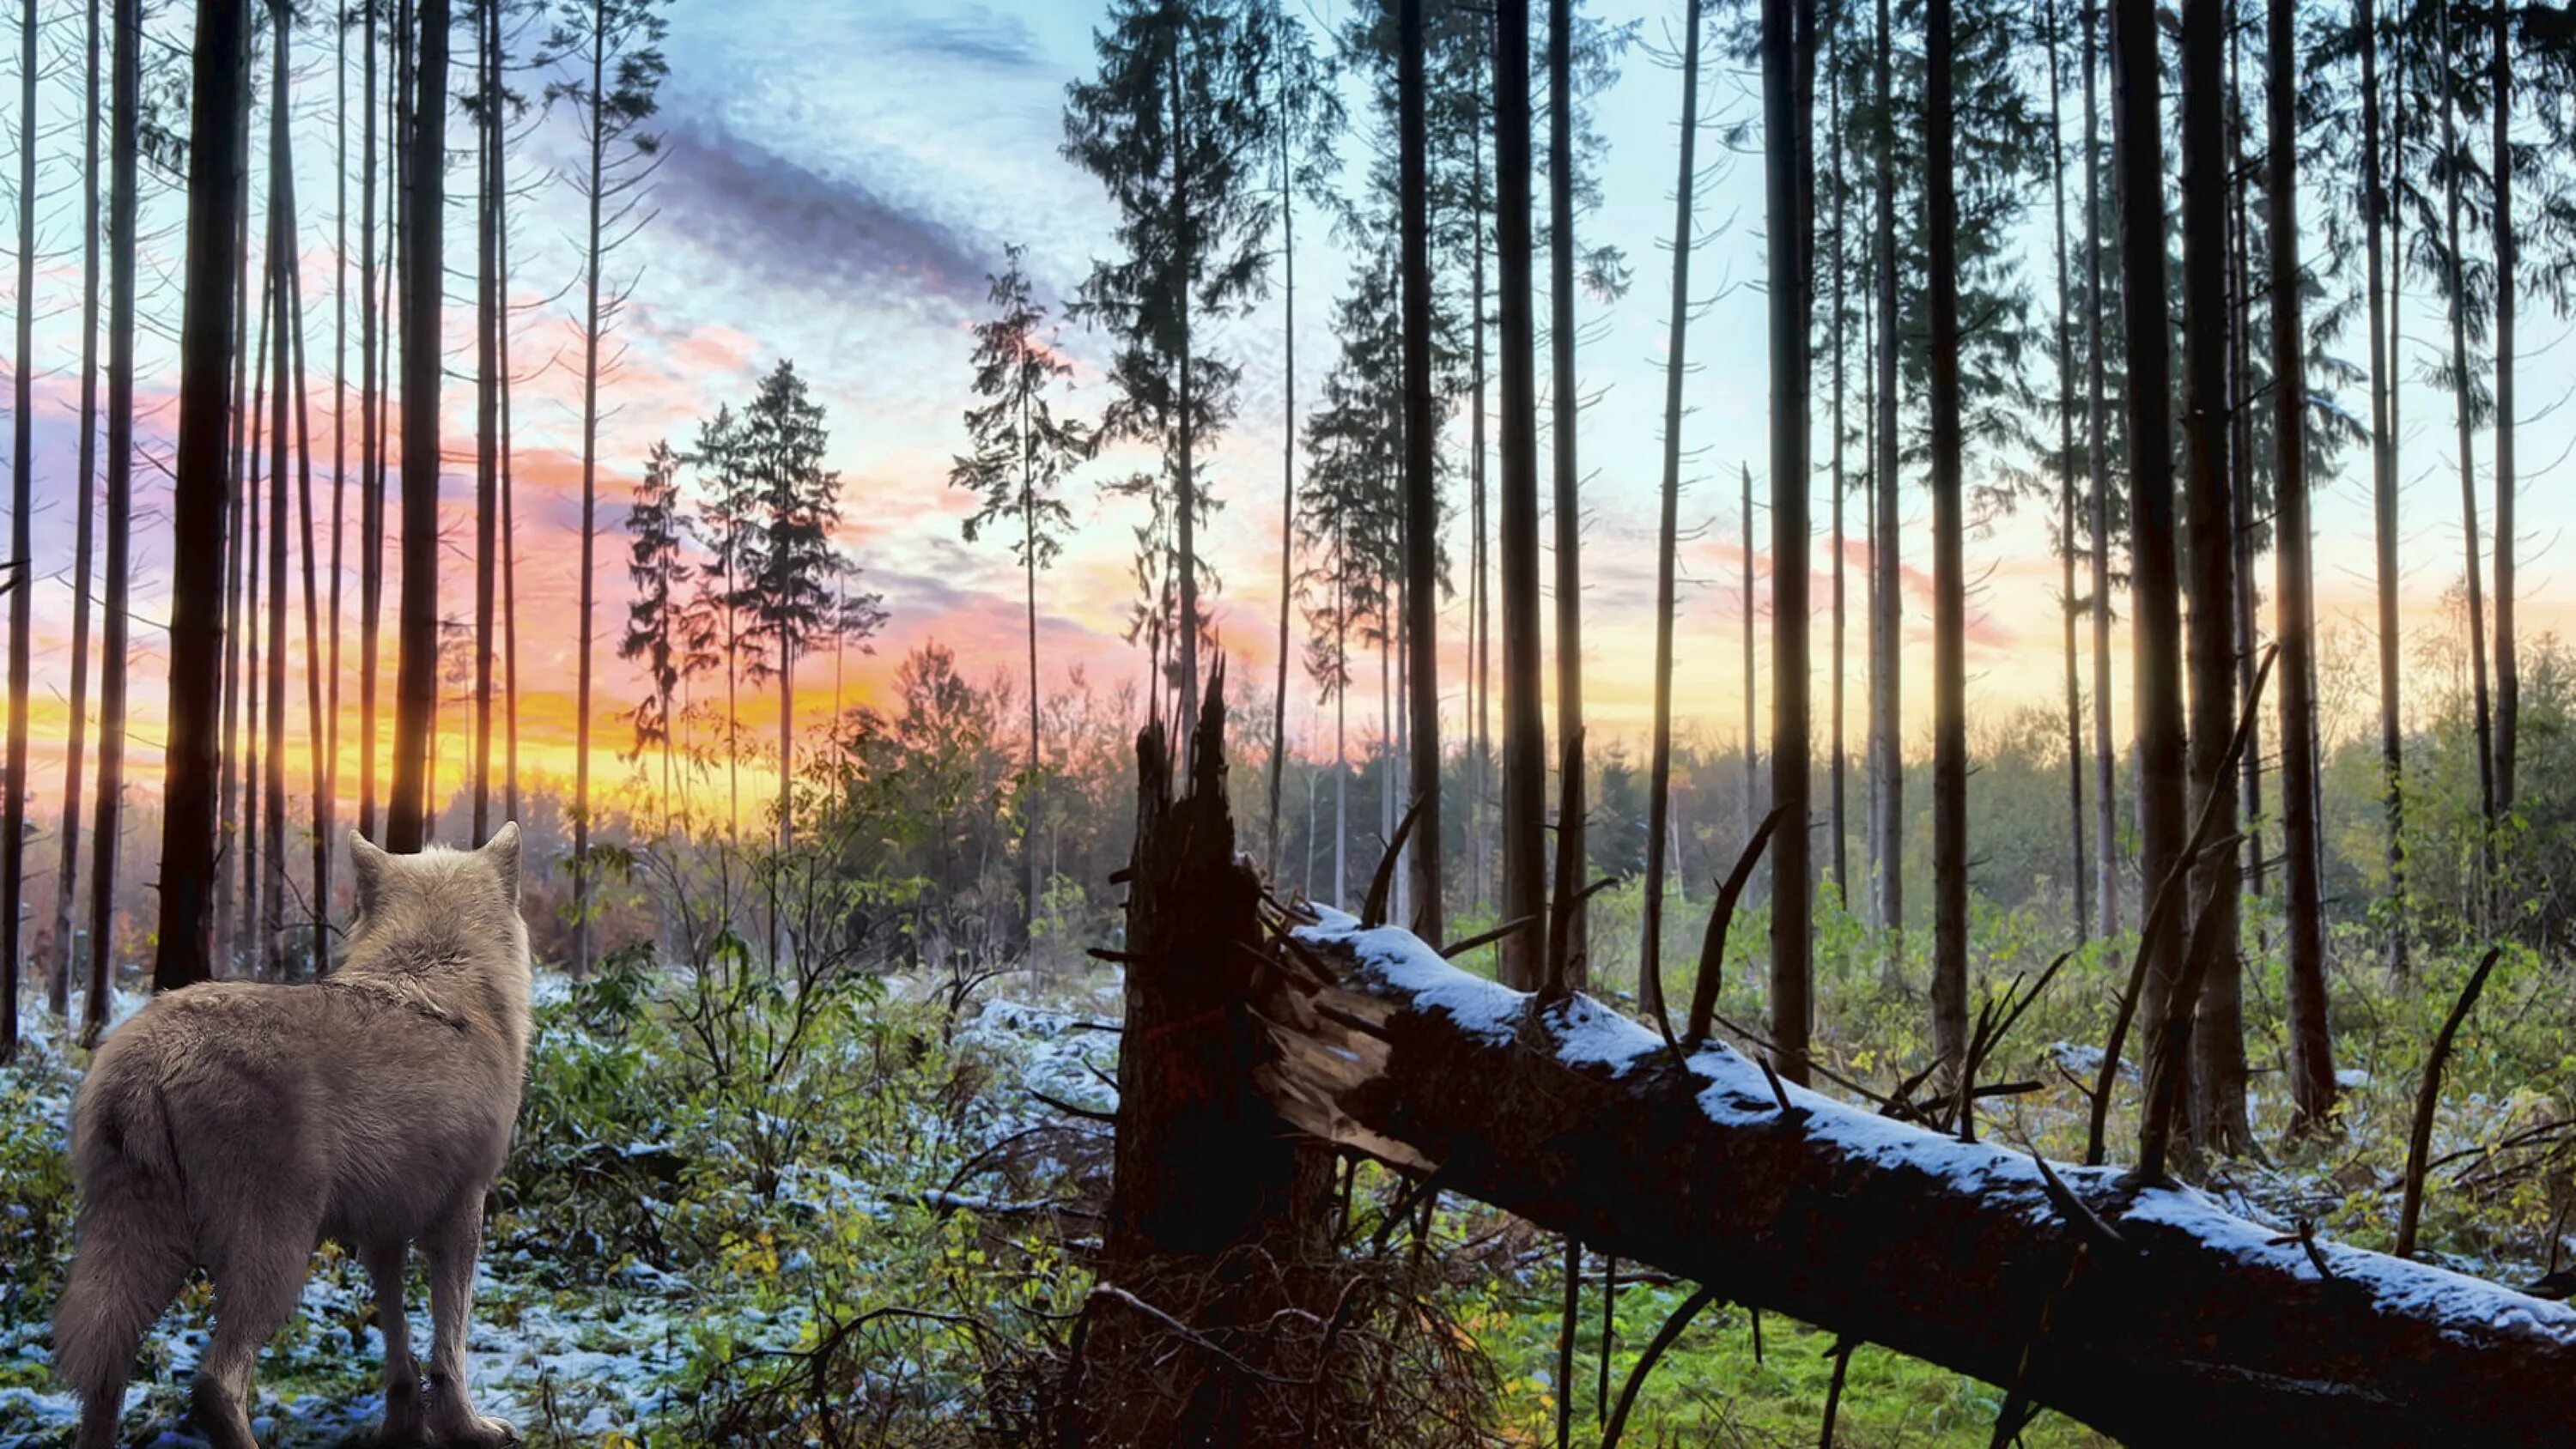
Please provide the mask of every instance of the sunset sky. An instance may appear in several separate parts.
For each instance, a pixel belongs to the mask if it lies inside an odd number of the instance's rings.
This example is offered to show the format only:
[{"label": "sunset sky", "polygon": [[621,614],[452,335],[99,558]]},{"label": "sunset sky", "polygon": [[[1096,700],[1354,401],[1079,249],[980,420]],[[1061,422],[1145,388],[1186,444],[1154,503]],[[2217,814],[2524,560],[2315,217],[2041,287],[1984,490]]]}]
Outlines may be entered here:
[{"label": "sunset sky", "polygon": [[[1005,547],[960,539],[970,500],[946,484],[968,397],[970,336],[1006,244],[1025,243],[1041,298],[1059,303],[1111,243],[1112,210],[1097,183],[1058,155],[1065,85],[1090,69],[1097,5],[682,0],[673,10],[656,215],[618,265],[635,279],[602,443],[597,770],[616,780],[637,680],[612,657],[627,598],[622,517],[646,447],[660,437],[682,446],[703,414],[748,397],[758,374],[791,357],[825,404],[848,517],[841,538],[891,615],[871,654],[844,660],[850,701],[881,699],[903,654],[930,640],[951,645],[978,675],[1023,669],[1021,583]],[[1602,105],[1606,205],[1584,234],[1626,248],[1637,284],[1619,303],[1582,303],[1584,415],[1586,707],[1599,733],[1641,736],[1650,697],[1653,547],[1678,76],[1640,49]],[[532,114],[514,156],[513,303],[523,732],[530,771],[569,773],[578,614],[578,198],[545,174],[576,156],[570,117]],[[1676,706],[1684,724],[1723,741],[1740,728],[1735,472],[1750,463],[1761,490],[1765,397],[1759,161],[1747,155],[1722,168],[1704,204],[1694,289],[1713,304],[1691,331],[1691,469]],[[36,794],[57,796],[68,684],[78,404],[80,5],[46,7],[46,56],[36,338]],[[1238,678],[1269,679],[1274,655],[1282,394],[1279,297],[1211,339],[1244,367],[1243,412],[1202,466],[1224,509],[1205,536],[1220,631]],[[132,777],[146,790],[158,779],[170,536],[167,505],[182,245],[178,188],[147,180],[137,496]],[[1971,534],[1971,712],[1982,721],[2058,689],[2056,566],[2035,519],[1988,519]],[[1054,691],[1077,666],[1102,688],[1138,677],[1142,651],[1123,643],[1135,504],[1099,495],[1089,474],[1069,491],[1078,533],[1041,588],[1044,686]],[[2561,569],[2576,372],[2563,321],[2540,312],[2524,328],[2522,613],[2529,636],[2576,620],[2576,586]],[[298,35],[295,111],[318,509],[328,517],[335,273],[332,72],[321,32]],[[2406,597],[2411,623],[2430,626],[2463,564],[2448,397],[2415,385],[2405,399]],[[471,230],[457,204],[450,210],[444,612],[471,617]],[[2319,483],[2318,604],[2330,630],[2366,622],[2371,520],[2358,456]],[[1327,321],[1349,258],[1325,227],[1300,219],[1297,328],[1300,405],[1316,394],[1334,351]],[[1929,738],[1928,505],[1912,475],[1905,494],[1910,732]],[[1444,708],[1459,721],[1466,634],[1465,590],[1442,611]],[[1106,405],[1103,339],[1067,328],[1081,414]],[[1851,739],[1860,740],[1862,519],[1851,509]],[[1750,73],[1719,63],[1703,93],[1717,119],[1757,117]],[[1604,0],[1660,46],[1680,7]],[[1292,674],[1291,726],[1324,750],[1303,678]],[[1815,601],[1828,604],[1827,503],[1818,484]],[[347,719],[355,725],[355,564],[346,597]],[[2410,380],[2436,360],[2429,315],[2407,341]],[[803,676],[809,698],[830,695],[834,662],[815,659]],[[2113,665],[2118,718],[2127,719],[2126,650]],[[2491,442],[2481,432],[2474,452],[2486,510]],[[153,21],[184,52],[181,10]],[[1350,0],[1314,0],[1317,14],[1338,24]],[[470,185],[470,160],[459,155],[450,192]],[[344,788],[354,789],[354,737],[344,745]],[[2366,417],[2367,395],[2355,388],[2339,404]]]}]

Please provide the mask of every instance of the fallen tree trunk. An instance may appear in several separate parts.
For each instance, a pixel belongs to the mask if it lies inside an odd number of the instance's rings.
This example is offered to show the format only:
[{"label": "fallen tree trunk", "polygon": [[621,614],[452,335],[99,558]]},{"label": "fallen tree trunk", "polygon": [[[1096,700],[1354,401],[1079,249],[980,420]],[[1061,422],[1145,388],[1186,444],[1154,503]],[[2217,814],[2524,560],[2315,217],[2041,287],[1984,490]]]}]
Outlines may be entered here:
[{"label": "fallen tree trunk", "polygon": [[1981,1378],[2132,1444],[2247,1443],[2282,1445],[2564,1444],[2576,1433],[2576,1311],[2439,1269],[2275,1231],[2231,1215],[2194,1191],[2131,1183],[2109,1168],[2044,1167],[2029,1155],[1958,1141],[1771,1081],[1756,1063],[1719,1044],[1681,1052],[1645,1028],[1578,994],[1547,1002],[1456,970],[1410,934],[1331,914],[1291,928],[1287,962],[1254,984],[1274,1045],[1254,1074],[1281,1117],[1311,1137],[1367,1153],[1609,1253],[1695,1280],[1728,1297]]}]

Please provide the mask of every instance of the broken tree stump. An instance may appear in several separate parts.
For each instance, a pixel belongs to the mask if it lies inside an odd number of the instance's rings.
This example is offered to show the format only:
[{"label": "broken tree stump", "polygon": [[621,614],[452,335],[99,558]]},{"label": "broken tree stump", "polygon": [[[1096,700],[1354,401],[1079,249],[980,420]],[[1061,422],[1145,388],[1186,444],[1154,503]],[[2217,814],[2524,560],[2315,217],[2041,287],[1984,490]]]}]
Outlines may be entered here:
[{"label": "broken tree stump", "polygon": [[1207,690],[1185,792],[1174,796],[1176,761],[1159,722],[1138,737],[1139,816],[1128,886],[1124,1025],[1118,1061],[1113,1180],[1098,1284],[1087,1302],[1061,1405],[1066,1443],[1132,1445],[1295,1442],[1315,1395],[1306,1381],[1341,1284],[1333,1269],[1333,1150],[1292,1130],[1253,1084],[1276,1047],[1253,1013],[1253,979],[1266,953],[1259,879],[1237,855],[1224,786],[1222,671]]}]

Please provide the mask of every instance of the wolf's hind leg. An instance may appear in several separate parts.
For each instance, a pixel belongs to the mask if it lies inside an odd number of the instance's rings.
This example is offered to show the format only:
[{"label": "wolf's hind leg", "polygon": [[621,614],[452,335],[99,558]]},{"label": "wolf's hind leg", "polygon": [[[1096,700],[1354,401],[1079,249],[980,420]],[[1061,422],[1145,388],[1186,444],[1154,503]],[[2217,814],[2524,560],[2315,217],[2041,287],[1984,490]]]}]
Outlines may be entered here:
[{"label": "wolf's hind leg", "polygon": [[250,1377],[256,1355],[295,1308],[310,1265],[311,1232],[287,1232],[236,1245],[213,1270],[216,1325],[194,1384],[194,1407],[199,1426],[215,1449],[257,1449],[248,1416]]},{"label": "wolf's hind leg", "polygon": [[433,1333],[427,1388],[429,1426],[438,1442],[487,1448],[519,1442],[516,1430],[506,1422],[476,1415],[467,1394],[465,1340],[472,1299],[474,1269],[482,1222],[480,1188],[468,1192],[421,1238],[431,1286]]},{"label": "wolf's hind leg", "polygon": [[385,1345],[385,1415],[378,1442],[384,1446],[413,1445],[423,1438],[423,1405],[417,1365],[410,1348],[405,1299],[406,1242],[398,1241],[362,1247],[361,1255],[372,1281],[378,1325]]},{"label": "wolf's hind leg", "polygon": [[141,1339],[179,1290],[190,1266],[188,1245],[179,1235],[177,1205],[111,1187],[93,1189],[82,1214],[80,1246],[55,1318],[55,1361],[59,1375],[82,1397],[78,1449],[108,1449],[116,1443],[125,1389]]}]

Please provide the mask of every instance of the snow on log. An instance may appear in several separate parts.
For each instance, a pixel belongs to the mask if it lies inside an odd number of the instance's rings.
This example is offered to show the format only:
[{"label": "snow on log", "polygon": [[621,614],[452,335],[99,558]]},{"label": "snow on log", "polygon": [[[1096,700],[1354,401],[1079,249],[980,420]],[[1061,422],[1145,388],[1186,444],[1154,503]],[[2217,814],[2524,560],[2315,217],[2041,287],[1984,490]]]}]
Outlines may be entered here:
[{"label": "snow on log", "polygon": [[1683,1060],[1655,1033],[1580,994],[1549,1003],[1457,970],[1411,934],[1327,911],[1292,934],[1305,971],[1266,972],[1256,991],[1279,1051],[1255,1073],[1263,1093],[1298,1131],[1382,1159],[1605,1251],[1699,1281],[1730,1297],[1974,1376],[2136,1445],[2556,1445],[2576,1443],[2576,1310],[2426,1265],[2284,1234],[2230,1214],[2193,1190],[2128,1183],[2112,1168],[2042,1167],[2029,1155],[1943,1136],[1770,1080],[1755,1062],[1722,1045],[1700,1044]]}]

